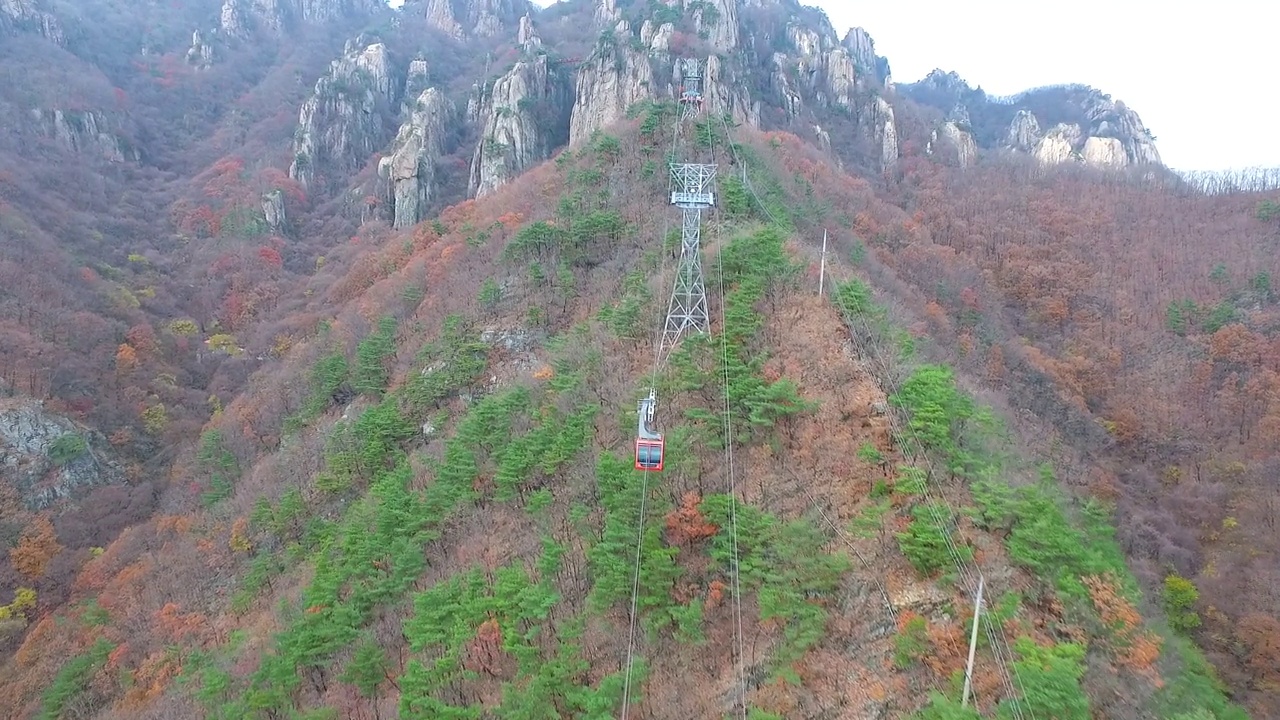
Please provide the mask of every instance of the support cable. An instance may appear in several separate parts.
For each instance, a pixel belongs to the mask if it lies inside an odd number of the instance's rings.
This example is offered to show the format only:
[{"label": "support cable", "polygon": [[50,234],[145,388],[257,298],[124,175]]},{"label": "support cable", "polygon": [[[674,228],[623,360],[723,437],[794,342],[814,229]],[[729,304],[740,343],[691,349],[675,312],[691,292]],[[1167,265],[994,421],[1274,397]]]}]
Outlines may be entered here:
[{"label": "support cable", "polygon": [[[621,718],[626,720],[629,711],[631,682],[635,650],[635,633],[638,621],[638,597],[643,545],[648,472],[642,472],[641,491],[635,558],[629,617],[629,625]],[[670,325],[672,311],[669,307],[665,315],[658,306],[654,346],[655,352],[651,378],[648,410],[652,413],[658,372],[662,362],[662,352],[668,342],[666,328]],[[678,109],[672,128],[671,148],[667,158],[669,165],[674,161],[681,136],[683,122],[692,115],[686,108]],[[673,308],[681,285],[681,273],[685,271],[684,262],[697,262],[697,258],[687,258],[683,256],[687,249],[684,238],[688,228],[682,228],[681,264],[677,268],[677,277],[673,289],[671,304]],[[664,224],[664,232],[659,244],[661,257],[659,279],[665,272],[665,256],[668,225]],[[689,210],[682,207],[682,216],[686,226],[689,221]],[[741,646],[740,598],[739,597],[738,642]],[[700,265],[695,265],[697,283],[702,283]],[[736,573],[736,529],[733,542],[735,546],[734,561]],[[674,177],[669,172],[669,186]],[[695,216],[700,220],[700,209]],[[705,308],[705,292],[702,300]],[[745,703],[743,709],[745,719]]]},{"label": "support cable", "polygon": [[[924,506],[942,535],[962,585],[969,595],[976,594],[981,570],[976,561],[964,559],[958,550],[951,531],[951,519],[959,516],[948,499],[931,488],[937,476],[932,460],[914,435],[904,431],[895,412],[886,413],[894,437],[898,439],[904,457],[914,465],[923,466],[927,478],[923,488]],[[1034,720],[1035,716],[1029,707],[1024,709],[1021,696],[1025,696],[1025,689],[1003,629],[988,622],[982,625],[991,646],[993,656],[1001,670],[1001,679],[1014,716],[1021,719],[1024,711]],[[889,365],[880,342],[866,320],[861,319],[861,334],[870,347],[873,360],[889,394],[899,392],[901,383]],[[940,506],[945,507],[949,516],[944,516]]]},{"label": "support cable", "polygon": [[[637,606],[644,534],[645,511],[647,502],[647,488],[648,472],[641,472],[641,499],[637,524],[638,525],[631,597],[629,615],[629,627],[624,676],[624,685],[621,716],[622,720],[627,720],[630,703],[630,692],[634,657],[635,635],[638,619]],[[656,306],[656,326],[654,336],[654,345],[655,351],[650,384],[651,394],[656,386],[657,376],[661,362],[661,342],[663,330],[666,320],[660,306]],[[660,252],[660,280],[665,271],[666,235],[669,225],[669,218],[664,224],[664,232],[659,244]],[[681,118],[678,113],[673,125],[670,156],[674,156],[680,135]]]},{"label": "support cable", "polygon": [[[1001,670],[1001,678],[1014,715],[1019,720],[1023,719],[1023,709],[1019,691],[1025,696],[1025,690],[1011,651],[1002,628],[994,628],[991,623],[985,623],[985,632],[991,645],[994,657]],[[971,594],[977,591],[977,579],[972,570],[980,571],[976,562],[972,561],[973,569],[964,560],[956,546],[947,521],[941,516],[941,512],[930,488],[930,482],[926,482],[924,490],[926,508],[941,532],[962,583]],[[867,325],[864,335],[872,345],[884,380],[893,392],[897,392],[899,384],[892,374],[876,340]],[[936,478],[931,460],[921,447],[914,450],[904,447],[904,454],[912,462],[925,464],[928,479]],[[749,175],[744,172],[745,186],[757,205],[774,224],[778,224],[777,220],[760,199],[750,181]],[[894,413],[888,412],[888,416],[894,436],[903,439],[905,444],[915,440],[914,436],[903,433]],[[731,141],[729,145],[736,164],[742,165],[740,156]],[[942,501],[954,519],[958,515],[944,495]],[[728,138],[729,130],[727,121],[721,115],[720,120]],[[1027,707],[1026,712],[1035,720],[1035,715]]]},{"label": "support cable", "polygon": [[[737,512],[737,487],[735,475],[733,426],[729,390],[729,373],[724,283],[723,246],[717,248],[717,292],[720,308],[720,337],[724,399],[723,414],[723,424],[725,435],[725,461],[727,469],[731,536],[731,576],[733,584],[735,635],[735,653],[737,660],[740,717],[746,720],[748,713],[746,698],[745,646],[743,630]],[[712,141],[712,152],[715,153],[714,135]],[[726,132],[725,143],[730,141]]]}]

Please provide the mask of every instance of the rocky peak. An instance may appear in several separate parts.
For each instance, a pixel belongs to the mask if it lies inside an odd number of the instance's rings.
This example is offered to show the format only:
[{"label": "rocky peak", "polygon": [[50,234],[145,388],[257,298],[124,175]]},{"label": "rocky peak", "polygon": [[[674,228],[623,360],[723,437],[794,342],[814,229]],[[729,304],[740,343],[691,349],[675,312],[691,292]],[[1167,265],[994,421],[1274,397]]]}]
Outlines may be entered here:
[{"label": "rocky peak", "polygon": [[0,481],[15,486],[27,510],[39,511],[82,490],[104,485],[125,483],[125,477],[121,466],[110,456],[105,438],[63,417],[47,412],[40,401],[0,400]]},{"label": "rocky peak", "polygon": [[[291,4],[300,20],[311,22],[332,20],[343,17],[357,17],[371,14],[385,8],[386,4],[380,0],[292,0]],[[274,6],[289,0],[265,0]],[[263,0],[255,0],[258,4],[263,4]]]},{"label": "rocky peak", "polygon": [[413,5],[421,5],[421,12],[430,25],[458,39],[462,39],[468,36],[483,37],[492,37],[500,34],[517,22],[520,17],[529,15],[535,8],[526,0],[419,0]]},{"label": "rocky peak", "polygon": [[391,100],[393,78],[386,45],[375,37],[362,34],[356,38],[347,41],[344,46],[344,57],[330,65],[334,76],[361,80],[371,88]]},{"label": "rocky peak", "polygon": [[[633,46],[631,24],[621,19],[612,30],[603,35],[590,56],[579,67],[576,88],[576,101],[571,114],[569,141],[573,145],[586,138],[597,129],[613,123],[623,118],[628,107],[638,101],[657,96],[654,69],[650,60],[650,52],[665,54],[669,32],[652,31],[649,44],[638,48]],[[643,41],[643,35],[635,39]]]},{"label": "rocky peak", "polygon": [[917,84],[920,86],[940,92],[952,97],[957,100],[973,90],[955,71],[946,71],[936,68]]},{"label": "rocky peak", "polygon": [[535,28],[533,22],[531,15],[526,14],[520,18],[517,36],[517,44],[524,53],[532,53],[542,47],[542,41]]},{"label": "rocky peak", "polygon": [[140,161],[141,152],[124,138],[122,122],[116,114],[90,110],[50,110],[32,109],[31,115],[36,127],[41,134],[54,140],[65,149],[77,153],[98,155],[110,162]]},{"label": "rocky peak", "polygon": [[204,37],[203,33],[198,29],[193,31],[191,45],[186,54],[187,63],[199,69],[205,69],[213,65],[214,55],[214,48]]},{"label": "rocky peak", "polygon": [[687,10],[691,9],[695,30],[700,36],[705,35],[711,46],[718,52],[727,52],[737,47],[739,38],[739,26],[738,9],[736,0],[683,0],[683,7]]},{"label": "rocky peak", "polygon": [[887,59],[876,56],[874,41],[866,30],[860,27],[855,27],[848,30],[841,43],[844,48],[848,53],[860,75],[872,74],[878,83],[883,84],[889,81],[889,67]]},{"label": "rocky peak", "polygon": [[712,114],[729,115],[735,123],[744,123],[757,128],[761,127],[761,102],[752,98],[745,83],[739,81],[733,73],[724,68],[724,64],[718,55],[711,55],[706,59],[703,71],[703,91],[706,111]]},{"label": "rocky peak", "polygon": [[1061,86],[1030,91],[1014,99],[1020,104],[1040,103],[1052,110],[1055,106],[1042,102],[1048,98],[1074,111],[1068,114],[1057,113],[1059,120],[1042,137],[1039,132],[1040,120],[1029,108],[1021,108],[1014,117],[1008,129],[1008,145],[1014,149],[1029,150],[1043,165],[1074,161],[1101,168],[1117,168],[1135,165],[1160,165],[1161,161],[1154,139],[1135,112],[1096,89],[1086,86]]},{"label": "rocky peak", "polygon": [[593,15],[593,22],[599,27],[607,27],[616,24],[622,17],[621,10],[617,7],[616,0],[596,0]]},{"label": "rocky peak", "polygon": [[401,97],[400,114],[406,117],[411,113],[416,105],[417,98],[429,87],[430,83],[429,65],[426,59],[419,54],[409,64]]},{"label": "rocky peak", "polygon": [[380,0],[224,0],[220,14],[220,30],[231,37],[246,37],[254,29],[278,31],[291,27],[300,22],[324,22],[346,17],[363,17],[386,11],[386,4]]},{"label": "rocky peak", "polygon": [[51,13],[43,11],[35,0],[0,0],[0,33],[14,33],[20,31],[29,31],[38,33],[49,40],[61,46],[65,41],[63,30],[57,18]]},{"label": "rocky peak", "polygon": [[1142,122],[1137,113],[1130,109],[1121,101],[1114,101],[1097,90],[1093,90],[1083,102],[1086,117],[1091,124],[1090,136],[1120,140],[1126,155],[1132,164],[1161,164],[1161,159],[1155,145],[1155,139]]},{"label": "rocky peak", "polygon": [[1010,125],[1005,143],[1011,148],[1023,151],[1032,151],[1040,135],[1040,126],[1034,114],[1028,110],[1022,109],[1017,111]]},{"label": "rocky peak", "polygon": [[565,130],[571,115],[573,102],[567,78],[549,68],[547,55],[540,55],[534,58],[519,62],[482,93],[478,103],[482,136],[472,159],[469,190],[477,197],[483,197],[528,168],[550,156],[551,150],[569,139]]},{"label": "rocky peak", "polygon": [[395,228],[410,227],[424,218],[429,204],[436,193],[436,163],[445,152],[445,141],[455,109],[453,104],[437,87],[426,88],[418,97],[408,119],[400,128],[393,142],[391,153],[379,161],[378,171],[380,179],[385,182],[388,206],[392,208],[392,223]]},{"label": "rocky peak", "polygon": [[798,55],[804,58],[813,58],[822,54],[834,44],[832,35],[825,34],[816,29],[794,21],[787,24],[786,33],[790,45]]},{"label": "rocky peak", "polygon": [[976,161],[978,153],[978,147],[972,135],[960,126],[958,122],[951,120],[947,120],[931,133],[930,139],[926,147],[926,154],[933,155],[938,154],[945,146],[946,152],[941,153],[944,161],[953,163],[959,167],[964,168],[972,166]]},{"label": "rocky peak", "polygon": [[[1094,88],[1083,85],[1065,85],[1042,87],[1004,98],[989,96],[979,88],[973,89],[955,73],[934,70],[922,80],[903,89],[914,99],[945,113],[944,123],[954,124],[955,130],[970,133],[978,144],[994,149],[1003,148],[1030,153],[1043,165],[1072,161],[1105,168],[1161,163],[1153,138],[1133,111]],[[955,136],[954,130],[939,125],[935,130],[935,139]],[[971,114],[982,122],[974,127],[969,119]]]},{"label": "rocky peak", "polygon": [[363,35],[347,42],[343,57],[332,62],[329,73],[318,79],[312,97],[303,104],[299,114],[299,127],[295,134],[294,147],[295,158],[290,168],[290,176],[307,187],[315,181],[318,171],[336,170],[341,173],[355,172],[384,143],[382,118],[377,109],[396,103],[400,85],[394,76],[386,45],[374,37]]},{"label": "rocky peak", "polygon": [[872,110],[868,115],[870,122],[870,132],[879,144],[881,170],[887,171],[896,166],[899,158],[899,146],[895,114],[891,105],[882,96],[876,96]]},{"label": "rocky peak", "polygon": [[1075,150],[1084,143],[1084,136],[1079,125],[1073,124],[1060,123],[1049,129],[1043,137],[1039,139],[1034,148],[1033,154],[1037,161],[1043,165],[1051,165],[1063,163],[1082,158]]}]

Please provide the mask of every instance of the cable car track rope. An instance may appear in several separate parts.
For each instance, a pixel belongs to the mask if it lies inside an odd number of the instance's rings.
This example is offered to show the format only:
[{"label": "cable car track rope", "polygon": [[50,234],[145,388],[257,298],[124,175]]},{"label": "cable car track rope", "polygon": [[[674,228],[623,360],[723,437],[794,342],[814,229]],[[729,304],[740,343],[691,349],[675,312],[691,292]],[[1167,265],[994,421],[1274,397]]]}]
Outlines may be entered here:
[{"label": "cable car track rope", "polygon": [[[723,399],[723,421],[728,490],[731,545],[731,559],[730,570],[734,600],[734,650],[738,675],[739,715],[745,720],[748,716],[738,539],[736,474],[733,450],[734,440],[729,388],[729,373],[727,331],[725,321],[723,248],[717,248],[717,293],[720,303],[720,340]],[[621,716],[622,720],[628,718],[635,651],[635,634],[638,618],[637,612],[641,565],[643,560],[644,523],[647,504],[648,470],[641,471],[641,494],[631,597]],[[665,329],[669,325],[671,308],[665,314],[659,304],[655,312],[658,322],[654,338],[655,354],[647,406],[643,400],[639,411],[642,427],[646,406],[650,414],[654,408],[657,379],[666,342]],[[684,123],[697,115],[678,109],[672,132],[671,149],[667,157],[669,188],[674,176],[674,166]],[[665,256],[669,230],[669,215],[660,242],[660,280],[665,273]],[[710,134],[709,146],[713,161],[719,156],[711,122],[708,118],[706,127]],[[691,78],[699,82],[693,99],[701,106],[701,75],[696,66]],[[682,227],[681,255],[688,250]],[[641,467],[640,444],[637,439],[637,469]],[[726,123],[724,141],[733,150]],[[675,287],[680,287],[682,267],[678,267]],[[682,99],[688,99],[688,94],[682,89]],[[677,290],[673,289],[673,302]]]},{"label": "cable car track rope", "polygon": [[[1021,720],[1025,711],[1034,720],[1036,716],[1029,706],[1024,708],[1020,694],[1025,697],[1025,688],[1002,626],[988,622],[983,624],[995,660],[1001,672],[1001,680],[1006,690],[1014,718]],[[965,562],[959,552],[938,507],[935,495],[926,482],[924,495],[926,499],[925,506],[940,529],[960,579],[971,593],[978,587],[973,572],[982,573],[975,559]],[[880,366],[881,374],[889,383],[888,391],[896,391],[898,382],[891,372],[881,348],[865,319],[861,319],[865,337],[869,338],[875,359]],[[921,447],[904,449],[904,455],[913,462],[925,464],[927,476],[931,479],[935,476],[931,460]],[[756,193],[743,167],[745,187],[758,206],[775,225],[779,223]],[[904,432],[891,411],[888,416],[894,437],[907,438],[908,445],[912,436]],[[730,141],[728,145],[736,164],[742,165],[740,157],[734,144]],[[953,517],[958,515],[945,496],[941,496],[941,501]],[[720,119],[727,138],[731,129],[722,114]],[[833,284],[830,294],[836,292]]]}]

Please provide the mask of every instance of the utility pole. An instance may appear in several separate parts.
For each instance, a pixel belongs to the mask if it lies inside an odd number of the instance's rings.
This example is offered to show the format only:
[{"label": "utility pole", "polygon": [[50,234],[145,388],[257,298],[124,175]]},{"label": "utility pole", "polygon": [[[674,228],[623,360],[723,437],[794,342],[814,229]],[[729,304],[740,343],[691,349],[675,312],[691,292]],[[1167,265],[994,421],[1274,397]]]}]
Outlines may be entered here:
[{"label": "utility pole", "polygon": [[820,274],[819,297],[823,294],[825,271],[825,265],[827,245],[827,231],[824,227],[824,232],[820,270]]},{"label": "utility pole", "polygon": [[968,657],[962,701],[962,707],[967,707],[971,686],[972,674],[975,655],[984,585],[984,579],[980,574],[975,605],[974,620]]}]

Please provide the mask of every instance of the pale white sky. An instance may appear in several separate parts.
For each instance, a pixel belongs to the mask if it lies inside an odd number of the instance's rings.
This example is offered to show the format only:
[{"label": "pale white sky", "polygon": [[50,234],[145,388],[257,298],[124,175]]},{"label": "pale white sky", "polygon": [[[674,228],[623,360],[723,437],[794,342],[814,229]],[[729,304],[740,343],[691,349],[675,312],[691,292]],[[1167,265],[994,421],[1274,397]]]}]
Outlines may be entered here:
[{"label": "pale white sky", "polygon": [[1019,0],[857,2],[853,0],[817,0],[813,3],[824,8],[840,34],[853,25],[864,27],[876,42],[877,53],[889,59],[895,83],[915,82],[935,67],[955,71],[969,83],[999,96],[1041,85],[1074,82],[1093,85],[1136,111],[1154,135],[1164,163],[1176,170],[1218,170],[1255,166],[1280,167],[1280,136],[1272,133],[1280,112],[1280,97],[1276,92],[1276,49],[1280,49],[1280,4],[1267,0],[1214,0],[1210,2],[1154,2],[1150,0],[1075,0],[1069,3],[1031,3]]},{"label": "pale white sky", "polygon": [[[915,82],[935,67],[957,72],[971,85],[1002,96],[1045,84],[1080,83],[1092,85],[1129,105],[1156,136],[1163,162],[1175,170],[1219,170],[1257,166],[1280,167],[1280,135],[1273,131],[1280,116],[1280,93],[1276,93],[1275,49],[1280,49],[1280,4],[1269,0],[1214,0],[1210,2],[1157,2],[1153,0],[1075,0],[1070,3],[1029,3],[1024,0],[877,0],[801,0],[825,9],[839,35],[855,24],[867,30],[876,42],[877,53],[889,59],[895,83]],[[551,0],[533,0],[544,8]]]}]

